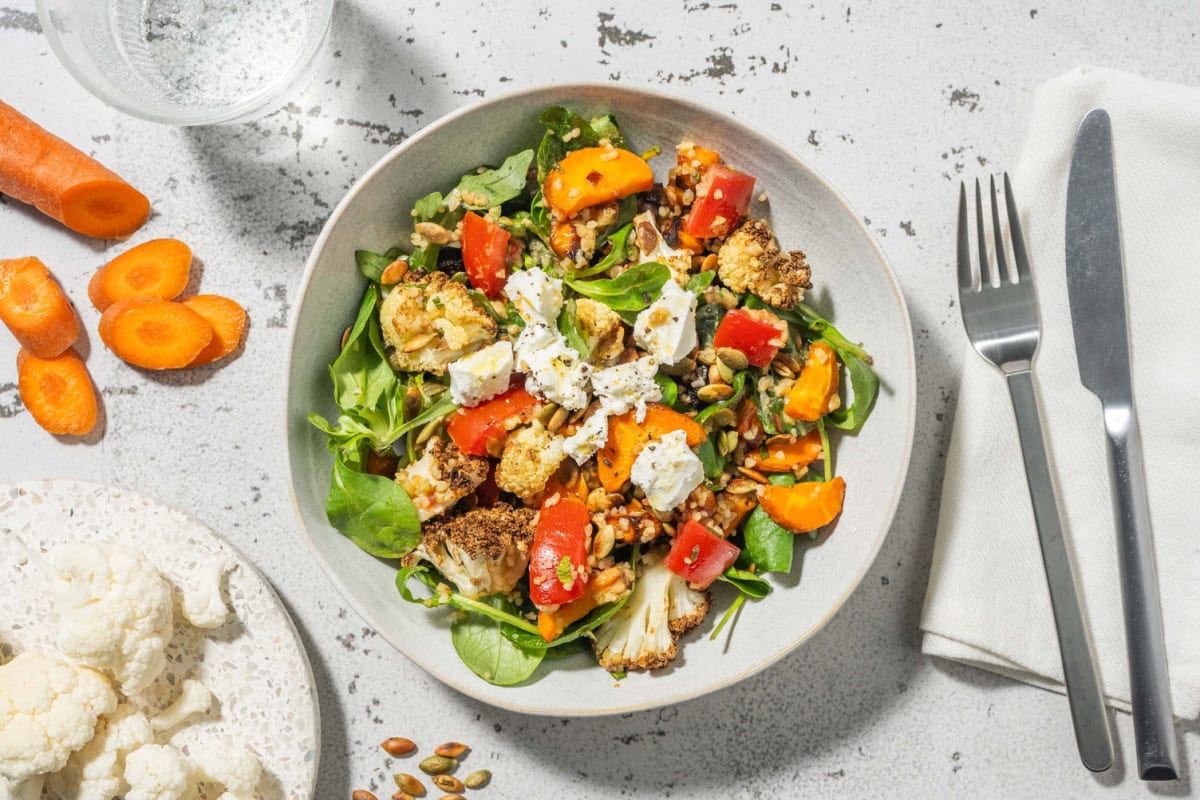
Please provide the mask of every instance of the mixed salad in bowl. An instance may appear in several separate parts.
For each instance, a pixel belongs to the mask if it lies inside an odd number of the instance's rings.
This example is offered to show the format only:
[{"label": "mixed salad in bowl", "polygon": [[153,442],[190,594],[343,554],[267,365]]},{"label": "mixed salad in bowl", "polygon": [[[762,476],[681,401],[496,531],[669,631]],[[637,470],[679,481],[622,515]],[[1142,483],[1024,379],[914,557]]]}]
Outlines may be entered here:
[{"label": "mixed salad in bowl", "polygon": [[[681,142],[671,154],[632,148],[610,114],[589,120],[561,106],[538,115],[546,131],[537,145],[464,175],[457,185],[414,202],[412,242],[384,253],[357,251],[357,263],[367,282],[358,314],[330,368],[338,417],[333,423],[313,413],[309,420],[326,435],[335,460],[326,510],[330,522],[368,554],[400,561],[396,581],[402,599],[429,607],[452,606],[451,640],[464,663],[485,680],[505,686],[525,682],[542,662],[587,647],[610,674],[669,667],[681,636],[699,626],[715,606],[710,587],[722,580],[739,591],[713,628],[714,638],[748,598],[759,599],[773,590],[766,574],[791,571],[797,533],[815,537],[841,513],[847,482],[835,472],[830,437],[861,428],[879,389],[869,355],[803,302],[813,275],[802,251],[782,249],[767,220],[748,216],[757,181],[699,143]],[[672,163],[658,179],[652,166],[660,160]]]}]

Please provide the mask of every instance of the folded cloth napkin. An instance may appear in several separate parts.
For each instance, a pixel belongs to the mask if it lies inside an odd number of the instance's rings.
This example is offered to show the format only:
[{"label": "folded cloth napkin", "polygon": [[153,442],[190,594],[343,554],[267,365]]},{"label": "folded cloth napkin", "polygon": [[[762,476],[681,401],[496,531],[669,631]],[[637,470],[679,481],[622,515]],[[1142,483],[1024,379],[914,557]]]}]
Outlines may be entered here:
[{"label": "folded cloth napkin", "polygon": [[[1012,180],[1038,295],[1043,338],[1033,368],[1066,531],[1109,705],[1128,710],[1130,698],[1115,533],[1100,405],[1079,381],[1065,280],[1064,231],[1068,172],[1077,125],[1091,108],[1106,108],[1112,119],[1116,179],[1123,245],[1135,399],[1139,415],[1175,716],[1194,720],[1200,710],[1200,534],[1197,511],[1200,492],[1200,156],[1200,90],[1082,66],[1042,86],[1036,91],[1027,137]],[[1012,408],[1002,376],[967,346],[946,470],[931,576],[921,623],[924,652],[969,664],[1062,692],[1061,663]]]}]

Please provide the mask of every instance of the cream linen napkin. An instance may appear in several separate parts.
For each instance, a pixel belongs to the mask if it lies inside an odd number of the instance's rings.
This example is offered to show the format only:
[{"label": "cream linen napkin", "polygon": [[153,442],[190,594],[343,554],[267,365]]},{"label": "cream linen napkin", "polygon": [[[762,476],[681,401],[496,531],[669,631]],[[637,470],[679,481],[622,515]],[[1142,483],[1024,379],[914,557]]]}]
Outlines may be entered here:
[{"label": "cream linen napkin", "polygon": [[[1100,404],[1079,382],[1065,281],[1064,238],[1067,179],[1076,126],[1090,108],[1105,107],[1112,119],[1117,189],[1121,222],[1135,394],[1139,414],[1175,715],[1193,720],[1200,712],[1200,418],[1200,108],[1200,89],[1151,81],[1111,70],[1080,67],[1042,86],[1036,92],[1024,148],[1012,178],[1039,299],[1043,339],[1033,368],[1063,514],[1109,705],[1128,710],[1130,698],[1114,527]],[[1062,692],[1060,658],[1011,404],[1002,376],[967,347],[943,491],[931,576],[922,619],[924,652],[983,668]]]}]

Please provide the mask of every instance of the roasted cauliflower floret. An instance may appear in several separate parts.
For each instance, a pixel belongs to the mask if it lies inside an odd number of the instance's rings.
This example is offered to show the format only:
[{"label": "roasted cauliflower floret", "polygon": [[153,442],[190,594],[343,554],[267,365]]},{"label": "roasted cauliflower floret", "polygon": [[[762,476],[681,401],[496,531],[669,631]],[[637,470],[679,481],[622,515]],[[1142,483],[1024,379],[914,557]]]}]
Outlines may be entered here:
[{"label": "roasted cauliflower floret", "polygon": [[677,640],[702,622],[711,604],[711,594],[691,589],[685,580],[672,572],[662,563],[663,552],[657,551],[643,555],[633,592],[620,611],[596,630],[593,647],[600,664],[609,672],[628,670],[649,670],[665,668],[677,656]]},{"label": "roasted cauliflower floret", "polygon": [[495,472],[496,485],[501,489],[512,493],[525,500],[541,493],[566,456],[563,446],[563,437],[550,432],[536,420],[533,424],[509,436],[505,444],[502,456]]},{"label": "roasted cauliflower floret", "polygon": [[598,366],[609,366],[615,364],[624,350],[624,329],[620,316],[607,305],[588,298],[580,298],[576,302],[576,317],[591,355],[591,361]]},{"label": "roasted cauliflower floret", "polygon": [[381,328],[387,344],[391,347],[390,360],[395,369],[412,372],[426,371],[441,376],[449,364],[469,352],[494,340],[497,333],[497,325],[493,318],[473,303],[466,287],[451,280],[443,273],[433,272],[424,284],[402,284],[394,287],[383,302],[380,314]]},{"label": "roasted cauliflower floret", "polygon": [[718,252],[718,276],[727,288],[739,293],[749,291],[770,305],[783,309],[790,309],[803,300],[805,290],[811,288],[811,271],[805,260],[805,254],[800,251],[781,251],[768,224],[762,219],[748,219],[725,240]]},{"label": "roasted cauliflower floret", "polygon": [[685,286],[689,279],[692,264],[691,253],[686,250],[677,250],[669,246],[656,224],[653,214],[648,210],[633,217],[634,237],[637,244],[638,254],[637,264],[654,262],[666,264],[671,269],[672,277],[681,286]]},{"label": "roasted cauliflower floret", "polygon": [[414,552],[405,557],[404,564],[409,567],[421,559],[430,562],[467,597],[509,593],[527,570],[536,514],[532,509],[518,509],[501,502],[491,507],[474,509],[462,515],[423,526],[422,542]]},{"label": "roasted cauliflower floret", "polygon": [[396,482],[405,489],[413,503],[422,522],[444,513],[461,499],[475,490],[487,478],[488,466],[487,459],[466,454],[454,444],[435,437],[428,442],[420,458],[399,470],[395,477]]}]

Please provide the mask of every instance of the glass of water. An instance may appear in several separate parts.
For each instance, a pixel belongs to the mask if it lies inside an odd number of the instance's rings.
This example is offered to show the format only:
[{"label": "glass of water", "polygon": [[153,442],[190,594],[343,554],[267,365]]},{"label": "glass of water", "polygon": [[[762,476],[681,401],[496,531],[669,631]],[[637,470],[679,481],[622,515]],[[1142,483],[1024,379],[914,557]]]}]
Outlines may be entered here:
[{"label": "glass of water", "polygon": [[175,125],[197,125],[243,122],[276,110],[303,81],[328,32],[335,0],[36,0],[41,25],[56,55],[77,81],[106,103],[143,119]]}]

